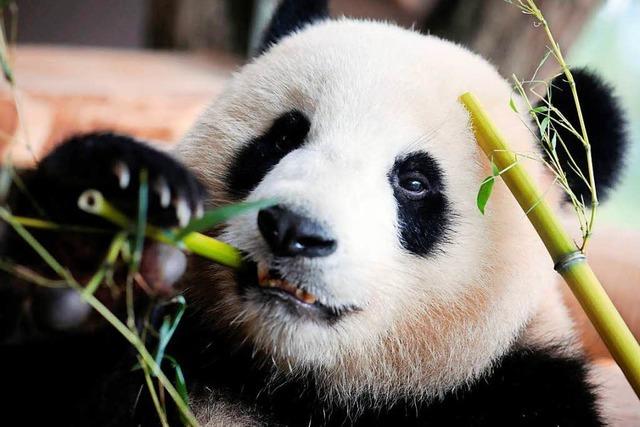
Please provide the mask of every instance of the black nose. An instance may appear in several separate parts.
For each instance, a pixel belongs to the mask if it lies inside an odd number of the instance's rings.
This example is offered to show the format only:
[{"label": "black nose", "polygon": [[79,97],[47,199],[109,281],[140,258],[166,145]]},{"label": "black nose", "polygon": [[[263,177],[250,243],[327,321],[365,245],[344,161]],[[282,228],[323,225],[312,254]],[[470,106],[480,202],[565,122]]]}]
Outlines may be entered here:
[{"label": "black nose", "polygon": [[336,250],[336,241],[332,239],[324,228],[310,219],[295,213],[280,205],[261,210],[258,214],[258,228],[273,252],[276,256],[291,257],[295,256],[312,257],[321,257],[328,256]]}]

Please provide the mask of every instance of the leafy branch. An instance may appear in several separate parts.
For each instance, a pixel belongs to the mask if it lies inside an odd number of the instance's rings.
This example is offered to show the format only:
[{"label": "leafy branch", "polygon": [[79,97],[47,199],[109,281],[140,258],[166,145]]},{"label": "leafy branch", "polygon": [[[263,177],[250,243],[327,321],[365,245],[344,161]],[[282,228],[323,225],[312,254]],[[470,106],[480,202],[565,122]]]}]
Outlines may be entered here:
[{"label": "leafy branch", "polygon": [[[517,91],[528,106],[528,112],[539,129],[544,148],[550,158],[548,165],[556,176],[556,180],[568,195],[576,212],[582,234],[582,242],[579,249],[584,252],[593,233],[597,210],[599,204],[590,144],[585,122],[575,81],[572,73],[555,38],[548,22],[534,0],[505,0],[517,7],[524,13],[532,16],[536,21],[536,25],[542,26],[549,44],[549,50],[538,67],[532,79],[526,82],[513,77]],[[541,83],[536,80],[535,75],[549,56],[553,56],[559,66],[570,89],[574,103],[579,125],[579,130],[575,129],[568,119],[554,106],[550,97],[551,91],[547,84],[546,97],[536,92],[535,88],[530,89],[530,93],[545,104],[534,108],[523,85]],[[563,169],[558,157],[557,150],[559,144],[566,153],[571,170],[587,185],[592,200],[588,208],[584,201],[576,196],[569,186],[566,173]],[[582,172],[556,130],[556,126],[562,127],[578,139],[584,148],[587,162],[586,177]],[[511,100],[510,105],[515,111],[515,104]]]}]

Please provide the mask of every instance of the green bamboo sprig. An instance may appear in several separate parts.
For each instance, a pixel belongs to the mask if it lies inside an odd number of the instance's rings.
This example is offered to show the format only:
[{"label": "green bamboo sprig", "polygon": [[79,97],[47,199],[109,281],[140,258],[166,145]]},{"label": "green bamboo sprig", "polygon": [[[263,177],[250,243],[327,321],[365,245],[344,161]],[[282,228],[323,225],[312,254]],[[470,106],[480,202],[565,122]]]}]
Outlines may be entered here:
[{"label": "green bamboo sprig", "polygon": [[[514,76],[515,88],[526,104],[528,110],[535,124],[540,131],[543,142],[543,146],[548,156],[548,160],[544,159],[536,159],[545,163],[556,177],[556,181],[562,188],[569,198],[574,209],[583,238],[583,243],[585,237],[588,233],[588,227],[589,219],[587,215],[584,202],[578,199],[569,184],[567,175],[563,169],[557,153],[557,146],[559,142],[566,154],[571,168],[581,179],[585,180],[587,186],[589,186],[584,177],[573,158],[572,154],[566,146],[561,136],[555,131],[554,126],[556,123],[570,131],[575,137],[580,138],[580,136],[570,123],[564,117],[561,112],[550,103],[546,103],[544,107],[534,107],[527,96],[523,84]],[[514,112],[518,112],[512,99],[510,106]],[[552,117],[551,112],[558,115],[560,121]],[[544,113],[544,117],[541,121],[538,113]],[[538,95],[539,98],[544,100],[544,97]],[[543,124],[543,120],[547,120],[546,124]],[[534,134],[534,138],[538,138],[538,136]]]},{"label": "green bamboo sprig", "polygon": [[488,157],[501,170],[507,170],[501,176],[527,216],[545,245],[555,265],[555,269],[562,275],[628,380],[640,398],[640,346],[608,296],[587,262],[584,254],[574,243],[555,216],[521,163],[517,162],[515,155],[510,151],[506,141],[474,95],[466,92],[459,98],[470,113],[477,142]]},{"label": "green bamboo sprig", "polygon": [[61,232],[75,232],[80,233],[103,234],[113,233],[112,231],[95,227],[60,224],[50,221],[37,218],[19,216],[15,215],[14,218],[16,222],[28,228],[32,228],[52,231]]},{"label": "green bamboo sprig", "polygon": [[16,265],[4,259],[0,258],[0,270],[4,271],[9,274],[21,279],[27,282],[35,284],[35,285],[50,288],[67,288],[68,286],[65,280],[52,280],[39,275],[39,274],[28,268],[21,265]]},{"label": "green bamboo sprig", "polygon": [[146,384],[151,396],[154,407],[159,418],[161,423],[162,427],[169,427],[169,425],[166,414],[166,410],[162,407],[159,399],[158,394],[153,383],[150,370],[148,366],[140,356],[138,356],[138,364],[140,365],[144,375]]},{"label": "green bamboo sprig", "polygon": [[[11,64],[9,54],[9,43],[15,43],[17,36],[17,17],[18,9],[15,1],[9,1],[0,8],[0,67],[4,79],[7,83],[11,92],[18,119],[18,131],[22,133],[22,137],[25,145],[34,162],[37,163],[38,159],[29,138],[29,134],[25,123],[23,106],[16,86],[15,77]],[[4,165],[11,164],[12,150],[16,142],[15,136],[11,136],[9,146],[5,154]],[[11,27],[8,41],[6,35],[4,23],[5,19],[5,8],[8,9],[11,22]]]},{"label": "green bamboo sprig", "polygon": [[580,250],[585,253],[589,241],[592,234],[595,222],[597,209],[599,204],[596,187],[594,170],[591,153],[591,147],[575,81],[572,73],[567,63],[564,58],[562,51],[554,36],[546,19],[534,0],[517,0],[518,6],[522,11],[534,17],[544,29],[547,38],[550,44],[550,51],[558,63],[570,87],[579,123],[580,133],[575,133],[585,150],[587,165],[588,185],[591,195],[590,214],[585,226],[583,234],[583,241]]},{"label": "green bamboo sprig", "polygon": [[175,403],[187,425],[194,426],[199,425],[188,405],[157,364],[154,358],[149,352],[138,335],[130,329],[113,313],[91,293],[84,292],[84,288],[67,269],[62,266],[38,241],[25,227],[18,222],[6,208],[0,206],[0,218],[10,225],[15,231],[69,287],[79,293],[83,299],[87,303],[121,334],[136,350],[143,361],[152,371],[157,372],[158,379]]},{"label": "green bamboo sprig", "polygon": [[9,62],[8,49],[8,42],[7,44],[4,28],[4,12],[3,8],[7,5],[0,5],[0,17],[3,21],[0,21],[0,67],[2,71],[3,76],[6,82],[10,85],[14,85],[15,82],[12,70]]},{"label": "green bamboo sprig", "polygon": [[[238,250],[230,245],[200,233],[192,232],[186,235],[179,240],[175,240],[175,235],[169,231],[148,224],[144,232],[147,237],[162,243],[173,245],[185,249],[223,265],[234,268],[239,268],[242,263],[242,256]],[[98,190],[87,190],[79,196],[78,206],[84,211],[101,217],[124,229],[128,230],[135,225],[129,218],[107,201]]]},{"label": "green bamboo sprig", "polygon": [[116,234],[111,243],[107,252],[107,254],[102,264],[99,269],[91,278],[87,283],[82,292],[83,295],[93,295],[98,288],[102,283],[105,277],[116,263],[117,259],[126,243],[128,236],[126,232],[121,232]]}]

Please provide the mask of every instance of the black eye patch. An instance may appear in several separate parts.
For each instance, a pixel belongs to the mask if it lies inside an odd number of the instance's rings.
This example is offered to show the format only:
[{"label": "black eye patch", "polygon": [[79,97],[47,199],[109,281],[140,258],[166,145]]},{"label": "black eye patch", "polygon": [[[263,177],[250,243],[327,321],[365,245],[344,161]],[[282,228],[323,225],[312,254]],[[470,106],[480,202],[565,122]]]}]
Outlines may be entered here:
[{"label": "black eye patch", "polygon": [[[402,246],[407,250],[417,255],[423,256],[432,253],[435,247],[443,241],[448,230],[451,214],[448,202],[444,192],[443,172],[435,160],[425,152],[417,152],[397,159],[389,174],[389,178],[398,206],[398,218],[400,226],[400,235]],[[425,189],[419,196],[407,190],[407,182],[415,186],[414,180],[418,180]]]},{"label": "black eye patch", "polygon": [[278,117],[264,134],[254,139],[239,150],[233,160],[226,179],[229,193],[239,198],[244,198],[255,188],[269,171],[285,156],[292,151],[302,146],[310,129],[310,121],[301,111],[293,110]]}]

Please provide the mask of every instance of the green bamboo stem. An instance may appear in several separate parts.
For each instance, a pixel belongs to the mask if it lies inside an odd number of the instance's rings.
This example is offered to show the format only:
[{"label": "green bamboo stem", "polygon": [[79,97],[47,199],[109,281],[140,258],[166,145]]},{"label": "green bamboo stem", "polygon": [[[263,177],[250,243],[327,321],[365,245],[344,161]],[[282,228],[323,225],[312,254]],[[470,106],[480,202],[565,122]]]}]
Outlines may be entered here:
[{"label": "green bamboo stem", "polygon": [[12,275],[25,281],[39,286],[51,288],[67,288],[68,286],[67,282],[63,280],[52,280],[42,276],[35,272],[23,266],[14,264],[6,261],[0,258],[0,270]]},{"label": "green bamboo stem", "polygon": [[500,175],[529,219],[545,245],[558,271],[569,286],[636,393],[640,398],[640,346],[605,291],[584,257],[562,226],[522,165],[507,145],[506,141],[473,94],[465,93],[459,98],[470,113],[477,142],[486,154],[500,170],[510,169]]},{"label": "green bamboo stem", "polygon": [[25,217],[17,216],[12,217],[19,223],[25,227],[29,228],[33,228],[49,230],[59,230],[63,227],[56,223],[49,221],[43,220],[36,218]]},{"label": "green bamboo stem", "polygon": [[82,293],[91,295],[94,294],[103,281],[108,272],[112,269],[127,239],[127,234],[124,232],[120,232],[113,239],[103,263],[98,270],[87,283]]},{"label": "green bamboo stem", "polygon": [[32,228],[60,232],[68,231],[69,232],[105,234],[109,232],[109,230],[92,227],[78,226],[61,224],[37,218],[18,216],[13,216],[14,220],[18,223],[27,228]]},{"label": "green bamboo stem", "polygon": [[162,427],[170,427],[167,418],[165,411],[161,406],[159,398],[152,380],[150,372],[148,367],[142,358],[143,357],[138,357],[138,362],[142,369],[144,374],[146,384],[153,402],[156,411],[161,423]]},{"label": "green bamboo stem", "polygon": [[[234,268],[239,268],[242,262],[242,257],[240,253],[237,249],[230,245],[200,233],[193,232],[188,234],[178,241],[175,241],[170,234],[160,228],[148,225],[145,231],[145,235],[150,238],[159,242],[176,246],[182,247],[196,254],[223,265]],[[86,212],[100,216],[117,225],[124,229],[129,229],[134,225],[125,215],[112,205],[103,197],[101,193],[95,190],[87,190],[80,197],[78,201],[78,206]]]},{"label": "green bamboo stem", "polygon": [[101,315],[124,336],[135,349],[144,362],[153,370],[157,372],[157,376],[164,387],[177,405],[178,410],[185,416],[187,426],[198,426],[199,424],[190,409],[188,405],[182,398],[179,393],[164,373],[156,363],[153,357],[148,351],[138,336],[133,332],[123,323],[105,306],[93,295],[83,295],[83,297],[88,304]]}]

